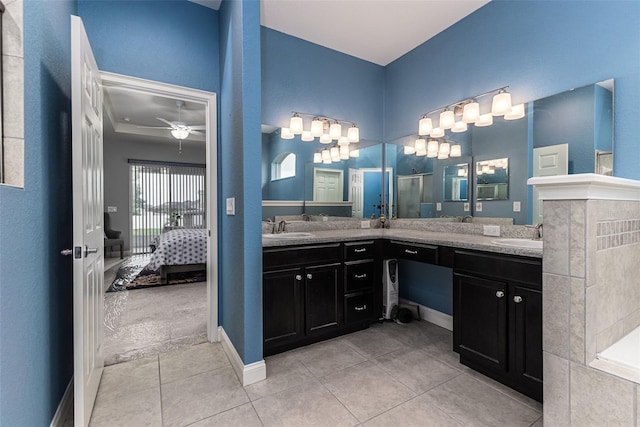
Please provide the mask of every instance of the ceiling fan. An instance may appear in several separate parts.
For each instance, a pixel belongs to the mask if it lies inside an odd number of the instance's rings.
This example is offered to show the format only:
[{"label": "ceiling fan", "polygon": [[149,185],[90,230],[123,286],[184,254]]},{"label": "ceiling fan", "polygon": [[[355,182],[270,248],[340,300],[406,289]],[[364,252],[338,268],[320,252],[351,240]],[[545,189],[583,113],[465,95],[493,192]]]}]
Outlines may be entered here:
[{"label": "ceiling fan", "polygon": [[206,125],[189,125],[181,120],[181,109],[185,106],[185,102],[177,99],[176,104],[178,108],[178,121],[170,121],[160,117],[155,118],[169,126],[138,126],[138,128],[165,129],[170,130],[171,135],[180,142],[180,153],[181,151],[181,145],[182,141],[192,134],[200,135],[204,135],[204,133],[199,131],[206,129]]}]

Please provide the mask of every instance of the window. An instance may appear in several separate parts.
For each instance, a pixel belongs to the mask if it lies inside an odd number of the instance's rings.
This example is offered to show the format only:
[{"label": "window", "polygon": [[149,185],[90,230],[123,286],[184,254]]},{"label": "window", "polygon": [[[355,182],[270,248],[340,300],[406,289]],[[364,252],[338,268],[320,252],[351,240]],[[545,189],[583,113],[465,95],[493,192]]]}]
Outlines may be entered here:
[{"label": "window", "polygon": [[296,155],[292,153],[286,152],[277,156],[272,163],[272,167],[271,178],[272,181],[291,177],[295,177],[296,173]]}]

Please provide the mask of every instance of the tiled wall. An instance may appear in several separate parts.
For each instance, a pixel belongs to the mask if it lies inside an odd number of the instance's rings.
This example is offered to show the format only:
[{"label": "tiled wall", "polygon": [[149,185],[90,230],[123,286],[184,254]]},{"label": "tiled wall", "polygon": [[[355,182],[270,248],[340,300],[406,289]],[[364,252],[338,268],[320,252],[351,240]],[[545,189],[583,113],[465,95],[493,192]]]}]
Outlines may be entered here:
[{"label": "tiled wall", "polygon": [[23,0],[4,0],[5,11],[2,17],[2,65],[4,108],[3,115],[3,136],[2,141],[3,149],[2,162],[4,179],[2,183],[13,186],[24,187],[24,64],[23,41]]},{"label": "tiled wall", "polygon": [[638,384],[592,368],[588,365],[596,356],[596,352],[603,350],[640,325],[640,209],[640,201],[583,200],[552,200],[544,202],[545,234],[543,261],[543,339],[544,361],[544,426],[621,425],[637,426],[639,421],[636,413]]}]

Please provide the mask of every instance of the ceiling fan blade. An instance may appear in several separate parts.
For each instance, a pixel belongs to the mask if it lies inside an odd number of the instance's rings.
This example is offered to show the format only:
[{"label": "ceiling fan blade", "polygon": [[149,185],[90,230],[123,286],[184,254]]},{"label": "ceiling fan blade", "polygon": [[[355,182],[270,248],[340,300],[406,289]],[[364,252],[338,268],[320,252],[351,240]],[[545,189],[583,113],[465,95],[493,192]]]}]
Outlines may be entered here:
[{"label": "ceiling fan blade", "polygon": [[190,134],[199,135],[205,135],[205,133],[195,130],[194,131],[192,127],[191,130],[189,132]]},{"label": "ceiling fan blade", "polygon": [[155,126],[135,126],[138,128],[156,129],[173,129],[173,127]]},{"label": "ceiling fan blade", "polygon": [[189,125],[189,128],[195,130],[206,130],[206,125]]},{"label": "ceiling fan blade", "polygon": [[174,123],[168,121],[168,120],[162,118],[156,117],[156,119],[161,121],[171,126],[172,129],[177,127],[173,124]]}]

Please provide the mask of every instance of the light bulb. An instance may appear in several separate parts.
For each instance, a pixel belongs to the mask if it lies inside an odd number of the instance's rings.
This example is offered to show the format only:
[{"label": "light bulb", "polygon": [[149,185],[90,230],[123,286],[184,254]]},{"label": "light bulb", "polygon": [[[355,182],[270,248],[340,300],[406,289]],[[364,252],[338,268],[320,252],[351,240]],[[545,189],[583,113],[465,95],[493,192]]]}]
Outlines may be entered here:
[{"label": "light bulb", "polygon": [[355,143],[359,142],[359,128],[354,124],[353,126],[348,129],[347,134],[348,141],[351,142]]},{"label": "light bulb", "polygon": [[330,125],[329,134],[332,140],[337,140],[340,138],[342,130],[341,125],[336,121]]},{"label": "light bulb", "polygon": [[355,158],[359,157],[359,150],[351,150],[350,153],[350,157]]},{"label": "light bulb", "polygon": [[[455,144],[450,146],[450,157],[461,157],[461,147],[459,144]],[[460,172],[463,169],[459,169]]]},{"label": "light bulb", "polygon": [[478,120],[480,115],[479,110],[479,104],[474,101],[465,105],[463,109],[463,117],[462,121],[466,123],[474,123]]},{"label": "light bulb", "polygon": [[484,114],[480,115],[479,119],[475,122],[475,126],[478,127],[482,127],[489,126],[493,124],[493,117],[491,113],[486,113],[488,114]]},{"label": "light bulb", "polygon": [[328,144],[332,142],[332,140],[329,134],[322,134],[320,137],[319,142],[323,144]]},{"label": "light bulb", "polygon": [[454,112],[451,110],[445,110],[440,114],[439,127],[440,128],[444,130],[449,129],[452,127],[455,122]]},{"label": "light bulb", "polygon": [[523,118],[525,114],[524,105],[523,103],[513,106],[510,112],[504,115],[504,119],[507,120],[514,120],[518,119]]},{"label": "light bulb", "polygon": [[439,127],[433,129],[430,135],[435,138],[439,138],[443,137],[445,133],[443,129]]},{"label": "light bulb", "polygon": [[303,131],[301,136],[301,140],[305,142],[310,142],[314,140],[314,138],[311,133],[310,131]]},{"label": "light bulb", "polygon": [[511,102],[511,94],[505,91],[497,94],[493,97],[491,113],[494,116],[498,116],[506,114],[510,112],[512,107]]},{"label": "light bulb", "polygon": [[451,129],[451,132],[458,133],[467,131],[468,128],[466,123],[463,121],[457,121],[459,122],[455,122]]},{"label": "light bulb", "polygon": [[314,137],[318,137],[322,136],[324,129],[324,123],[321,119],[316,118],[312,121],[310,131],[312,136]]},{"label": "light bulb", "polygon": [[322,163],[322,154],[320,152],[316,152],[315,154],[314,152],[313,162],[316,163]]},{"label": "light bulb", "polygon": [[288,140],[289,139],[293,139],[294,137],[294,135],[289,128],[284,127],[282,128],[281,129],[281,138],[284,139]]},{"label": "light bulb", "polygon": [[432,119],[427,117],[423,117],[419,122],[419,130],[418,134],[421,136],[428,135],[433,131]]},{"label": "light bulb", "polygon": [[415,154],[416,152],[416,150],[414,146],[409,145],[405,145],[404,148],[404,154],[407,155]]},{"label": "light bulb", "polygon": [[303,130],[303,119],[296,114],[298,113],[295,113],[293,117],[291,117],[290,121],[290,125],[289,127],[291,131],[294,135],[297,135],[302,134]]},{"label": "light bulb", "polygon": [[182,140],[187,138],[189,134],[188,130],[182,127],[181,127],[171,130],[172,135],[175,139]]}]

